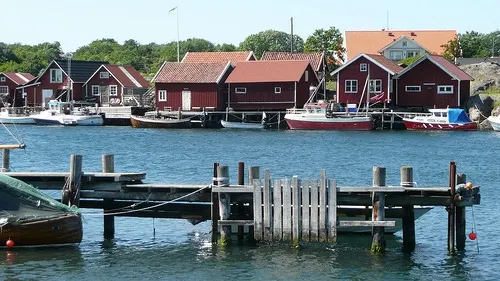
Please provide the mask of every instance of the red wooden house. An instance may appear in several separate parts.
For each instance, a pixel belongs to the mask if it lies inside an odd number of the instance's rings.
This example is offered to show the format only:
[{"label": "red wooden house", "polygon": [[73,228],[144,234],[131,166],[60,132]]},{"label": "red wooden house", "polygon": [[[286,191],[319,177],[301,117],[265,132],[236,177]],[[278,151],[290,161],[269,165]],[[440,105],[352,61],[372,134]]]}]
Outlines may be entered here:
[{"label": "red wooden house", "polygon": [[449,107],[459,107],[465,104],[470,95],[470,81],[474,79],[456,66],[442,57],[435,55],[425,55],[403,70],[395,77],[397,86],[396,105],[401,106],[415,106],[444,108]]},{"label": "red wooden house", "polygon": [[16,107],[28,105],[29,104],[29,100],[33,98],[33,91],[26,91],[23,86],[35,78],[34,76],[28,73],[1,72],[0,73],[0,106],[12,106]]},{"label": "red wooden house", "polygon": [[175,110],[180,109],[186,111],[199,110],[208,108],[212,110],[224,110],[227,98],[226,87],[224,83],[226,79],[233,69],[233,65],[229,62],[195,63],[187,63],[165,62],[161,67],[154,77],[152,81],[155,85],[155,101],[157,109],[166,110],[170,109]]},{"label": "red wooden house", "polygon": [[310,86],[318,86],[318,79],[314,70],[309,60],[274,60],[269,61],[258,61],[240,62],[230,75],[226,81],[229,93],[228,103],[228,107],[236,111],[241,110],[283,110],[294,107],[302,107],[308,99],[310,94]]},{"label": "red wooden house", "polygon": [[101,106],[118,105],[134,105],[138,106],[143,104],[143,95],[149,88],[149,83],[134,67],[130,66],[106,65],[101,65],[83,85],[84,91],[87,98],[93,97],[97,98]]},{"label": "red wooden house", "polygon": [[397,73],[403,69],[393,61],[381,55],[367,54],[362,53],[335,70],[330,74],[336,76],[337,86],[336,102],[341,103],[363,103],[367,98],[367,92],[370,97],[384,93],[384,98],[388,104],[393,101],[394,91],[394,87],[393,78]]},{"label": "red wooden house", "polygon": [[[65,101],[73,100],[80,101],[84,99],[85,93],[83,90],[83,85],[96,70],[103,64],[107,64],[107,62],[92,61],[64,60],[53,60],[48,66],[33,82],[26,86],[26,90],[34,90],[33,106],[45,106],[48,101],[52,99],[59,99]],[[68,73],[70,73],[70,78],[68,82]]]}]

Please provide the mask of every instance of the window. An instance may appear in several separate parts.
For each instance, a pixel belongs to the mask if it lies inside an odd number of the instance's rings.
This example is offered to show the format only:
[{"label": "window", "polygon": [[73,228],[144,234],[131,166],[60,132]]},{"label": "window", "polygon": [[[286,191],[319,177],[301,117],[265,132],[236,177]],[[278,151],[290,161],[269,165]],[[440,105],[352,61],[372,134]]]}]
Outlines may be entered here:
[{"label": "window", "polygon": [[167,91],[165,90],[159,90],[158,93],[158,101],[162,102],[166,102],[167,100]]},{"label": "window", "polygon": [[240,87],[236,87],[235,89],[235,93],[240,94],[246,94],[246,88]]},{"label": "window", "polygon": [[408,92],[421,92],[421,86],[405,86],[405,91]]},{"label": "window", "polygon": [[50,82],[53,83],[62,83],[62,70],[60,69],[51,69],[50,72]]},{"label": "window", "polygon": [[438,86],[438,94],[453,94],[453,86],[451,85],[442,85]]},{"label": "window", "polygon": [[391,51],[390,54],[390,59],[392,60],[399,61],[397,60],[402,60],[403,56],[402,51]]},{"label": "window", "polygon": [[415,57],[419,55],[419,51],[408,51],[407,54],[407,58],[411,57]]},{"label": "window", "polygon": [[402,45],[403,47],[407,47],[407,43],[409,42],[406,41],[402,41]]},{"label": "window", "polygon": [[275,94],[281,94],[282,90],[281,87],[275,87],[274,90]]},{"label": "window", "polygon": [[305,82],[308,82],[309,80],[309,73],[306,69],[305,74]]},{"label": "window", "polygon": [[100,86],[98,85],[92,85],[92,95],[95,96],[99,96],[100,94]]},{"label": "window", "polygon": [[369,92],[372,93],[381,93],[382,91],[382,80],[380,79],[374,79],[369,81]]},{"label": "window", "polygon": [[365,63],[361,63],[360,66],[360,71],[362,72],[366,72],[367,70],[367,64]]},{"label": "window", "polygon": [[0,82],[5,82],[6,81],[6,77],[0,77]]},{"label": "window", "polygon": [[9,92],[8,86],[0,86],[0,94],[8,94]]},{"label": "window", "polygon": [[357,93],[358,89],[358,81],[356,80],[346,80],[345,83],[345,93]]},{"label": "window", "polygon": [[109,77],[109,72],[107,72],[103,71],[105,72],[100,72],[100,78],[103,79],[108,79]]},{"label": "window", "polygon": [[116,96],[118,95],[117,90],[117,86],[115,85],[110,85],[109,88],[110,92],[110,96]]}]

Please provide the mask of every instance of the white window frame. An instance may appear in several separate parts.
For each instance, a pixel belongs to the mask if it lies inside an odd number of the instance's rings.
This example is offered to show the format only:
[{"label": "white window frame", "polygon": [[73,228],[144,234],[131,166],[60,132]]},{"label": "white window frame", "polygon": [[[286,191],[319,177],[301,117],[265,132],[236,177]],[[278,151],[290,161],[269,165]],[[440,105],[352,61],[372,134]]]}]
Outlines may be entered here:
[{"label": "white window frame", "polygon": [[[382,91],[382,79],[370,79],[369,82],[369,86],[368,84],[369,89],[369,93],[381,93]],[[372,83],[374,83],[374,88],[372,91]],[[378,91],[377,89],[378,87]]]},{"label": "white window frame", "polygon": [[167,102],[167,90],[159,90],[158,93],[158,101],[161,102]]},{"label": "white window frame", "polygon": [[[91,92],[92,90],[91,94],[92,92],[92,96],[100,96],[100,86],[98,85],[92,85]],[[93,91],[96,89],[97,89],[97,94]]]},{"label": "white window frame", "polygon": [[409,86],[405,86],[405,91],[408,92],[421,92],[421,86],[411,85]]},{"label": "white window frame", "polygon": [[[358,91],[358,80],[345,80],[345,93],[357,93]],[[355,82],[355,86],[354,88],[353,82]],[[350,90],[347,89],[349,88]],[[349,83],[349,87],[348,85]]]},{"label": "white window frame", "polygon": [[361,63],[360,66],[360,72],[366,72],[367,70],[367,63]]},{"label": "white window frame", "polygon": [[412,51],[407,51],[407,58],[414,57],[416,57],[420,55],[420,51],[418,50],[410,50]]},{"label": "white window frame", "polygon": [[58,68],[52,68],[54,69],[50,69],[50,83],[62,83],[63,81],[62,74],[62,70]]},{"label": "white window frame", "polygon": [[[116,85],[109,85],[109,88],[110,96],[118,96],[118,86]],[[113,94],[113,89],[112,91],[113,87],[115,90],[115,94]]]},{"label": "white window frame", "polygon": [[407,41],[403,41],[401,42],[403,47],[407,47],[408,46],[408,42]]},{"label": "white window frame", "polygon": [[6,77],[2,77],[4,76],[0,77],[0,82],[5,82],[6,81]]},{"label": "white window frame", "polygon": [[[9,94],[9,87],[7,86],[0,86],[0,95],[1,94]],[[7,90],[3,91],[1,89],[5,89]]]},{"label": "white window frame", "polygon": [[440,94],[452,94],[454,93],[453,89],[453,85],[438,85],[437,88],[437,93]]},{"label": "white window frame", "polygon": [[100,74],[100,79],[109,79],[110,75],[109,72],[105,71],[101,71]]},{"label": "white window frame", "polygon": [[281,94],[282,92],[282,88],[280,87],[275,87],[274,89],[274,93],[277,94]]},{"label": "white window frame", "polygon": [[[403,52],[401,51],[390,51],[389,53],[391,61],[392,60],[402,60],[403,58]],[[400,57],[398,58],[395,57],[395,54],[400,54]]]},{"label": "white window frame", "polygon": [[247,90],[245,87],[236,87],[235,89],[235,93],[238,94],[246,94]]}]

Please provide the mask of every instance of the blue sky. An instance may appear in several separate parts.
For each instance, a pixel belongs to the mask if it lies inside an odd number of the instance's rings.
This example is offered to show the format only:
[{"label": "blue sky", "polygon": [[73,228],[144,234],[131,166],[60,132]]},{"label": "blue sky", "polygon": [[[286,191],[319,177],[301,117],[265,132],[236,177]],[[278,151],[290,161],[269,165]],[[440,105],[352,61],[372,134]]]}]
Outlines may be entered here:
[{"label": "blue sky", "polygon": [[290,18],[294,17],[294,32],[305,40],[317,29],[334,26],[343,32],[347,30],[377,30],[387,26],[387,11],[389,15],[389,29],[454,29],[461,33],[472,30],[487,33],[500,29],[500,19],[497,12],[499,5],[497,0],[478,0],[472,3],[464,0],[424,0],[403,2],[398,0],[255,0],[251,1],[235,0],[136,0],[0,0],[1,22],[0,42],[31,44],[60,41],[64,52],[72,51],[97,39],[114,38],[120,43],[128,39],[134,39],[143,44],[152,42],[165,43],[177,40],[177,32],[176,11],[169,13],[170,8],[178,7],[180,40],[196,37],[205,39],[215,43],[231,43],[237,45],[249,35],[269,29],[290,32]]}]

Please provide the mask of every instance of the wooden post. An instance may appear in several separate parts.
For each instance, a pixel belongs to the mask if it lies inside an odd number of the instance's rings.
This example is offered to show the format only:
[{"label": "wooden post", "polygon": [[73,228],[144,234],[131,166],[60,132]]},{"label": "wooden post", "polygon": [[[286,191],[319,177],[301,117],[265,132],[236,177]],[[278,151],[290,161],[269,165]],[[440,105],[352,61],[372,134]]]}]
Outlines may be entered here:
[{"label": "wooden post", "polygon": [[[382,192],[374,192],[372,196],[372,221],[385,221],[385,194]],[[371,253],[381,253],[385,252],[386,243],[384,235],[385,227],[381,226],[372,226],[372,240]],[[373,187],[380,187],[385,186],[386,176],[386,171],[385,167],[373,166]]]},{"label": "wooden post", "polygon": [[[212,191],[211,196],[211,209],[212,229],[212,233],[211,237],[212,243],[216,243],[218,238],[218,225],[219,211],[218,198],[218,194]],[[213,168],[213,186],[218,185],[218,183],[216,179],[217,177],[217,169],[219,165],[219,163],[214,163]]]},{"label": "wooden post", "polygon": [[79,196],[81,183],[82,169],[82,155],[71,155],[70,160],[69,184],[69,199],[68,206],[74,205],[79,206]]},{"label": "wooden post", "polygon": [[[262,189],[259,182],[258,186],[258,190],[259,194],[256,194],[256,188],[254,184],[254,180],[260,180],[260,169],[257,165],[256,167],[248,167],[248,185],[254,186],[254,197],[253,204],[250,204],[250,211],[253,215],[254,225],[248,226],[248,237],[255,242],[255,240],[262,240]],[[256,216],[260,216],[259,220],[260,224],[260,230],[259,238],[255,235],[256,227],[257,223]],[[255,212],[259,210],[259,213]]]},{"label": "wooden post", "polygon": [[[245,168],[244,167],[244,162],[239,162],[238,165],[238,185],[243,185],[245,184],[244,179]],[[239,243],[243,243],[244,239],[244,226],[242,225],[238,225],[237,229],[238,231],[237,235],[238,241]],[[237,205],[237,211],[238,215],[240,218],[238,219],[243,219],[244,214],[245,210],[243,202],[238,202]]]},{"label": "wooden post", "polygon": [[[462,251],[465,249],[466,235],[466,211],[465,206],[456,206],[456,246],[457,250]],[[456,179],[456,183],[457,185],[466,183],[466,175],[464,174],[457,174]]]},{"label": "wooden post", "polygon": [[257,166],[253,167],[249,167],[248,178],[248,185],[254,185],[254,193],[253,204],[250,205],[253,213],[254,226],[249,226],[249,237],[255,241],[262,240],[263,233],[262,232],[262,190],[260,180],[260,168]]},{"label": "wooden post", "polygon": [[[415,226],[414,205],[404,205],[402,209],[403,211],[403,216],[402,220],[403,226],[403,249],[409,251],[414,251],[416,243],[415,238]],[[401,186],[404,187],[413,187],[413,168],[410,166],[403,166],[400,168],[400,172]]]},{"label": "wooden post", "polygon": [[5,148],[1,151],[3,151],[2,171],[3,172],[9,172],[10,170],[10,150],[9,148]]},{"label": "wooden post", "polygon": [[[220,220],[229,220],[231,212],[231,202],[229,193],[219,193],[219,204]],[[219,187],[225,187],[229,186],[229,170],[228,166],[219,165],[217,169],[217,179]],[[230,244],[231,240],[231,225],[223,225],[221,228],[221,236],[219,241],[221,245],[226,245]]]},{"label": "wooden post", "polygon": [[311,180],[310,184],[311,184],[310,192],[311,194],[310,204],[311,208],[310,213],[310,241],[317,242],[318,242],[319,232],[319,204],[318,193],[319,195],[318,188],[318,181],[316,180]]},{"label": "wooden post", "polygon": [[319,241],[322,242],[326,242],[327,238],[327,221],[326,223],[327,215],[327,207],[326,209],[327,201],[327,192],[326,187],[327,183],[326,174],[326,170],[322,168],[321,172],[321,176],[319,192]]},{"label": "wooden post", "polygon": [[450,162],[449,178],[450,194],[450,204],[448,210],[448,251],[453,254],[455,251],[454,243],[455,245],[455,195],[456,191],[455,189],[456,181],[455,183],[456,177],[456,162]]},{"label": "wooden post", "polygon": [[273,225],[272,232],[273,232],[272,236],[274,241],[281,241],[283,236],[282,237],[283,232],[282,217],[282,185],[284,185],[284,181],[275,178],[273,188],[273,198],[272,202],[273,217],[272,215],[273,220],[272,227]]},{"label": "wooden post", "polygon": [[293,245],[295,248],[299,247],[300,235],[300,216],[301,204],[300,197],[301,193],[300,186],[300,181],[297,176],[293,176],[292,187],[292,202],[293,206],[292,221],[292,225],[293,229],[292,233]]},{"label": "wooden post", "polygon": [[292,204],[291,181],[288,177],[287,179],[283,180],[283,184],[282,209],[282,215],[283,235],[282,237],[283,241],[292,241]]},{"label": "wooden post", "polygon": [[264,173],[264,177],[263,198],[263,211],[264,209],[263,218],[264,240],[269,241],[273,240],[272,239],[272,231],[271,226],[272,228],[271,219],[272,215],[271,204],[272,203],[271,196],[270,172],[266,169]]},{"label": "wooden post", "polygon": [[335,242],[337,237],[337,191],[336,182],[333,180],[329,180],[328,183],[329,190],[328,203],[328,242]]},{"label": "wooden post", "polygon": [[310,240],[310,184],[310,180],[303,180],[302,183],[302,229],[301,234],[302,241],[306,241],[309,242]]},{"label": "wooden post", "polygon": [[[113,209],[113,205],[114,199],[103,199],[104,215],[104,239],[113,239],[115,232],[115,217],[112,215],[106,215],[106,213]],[[102,156],[102,172],[107,173],[114,173],[114,154],[106,154]]]}]

